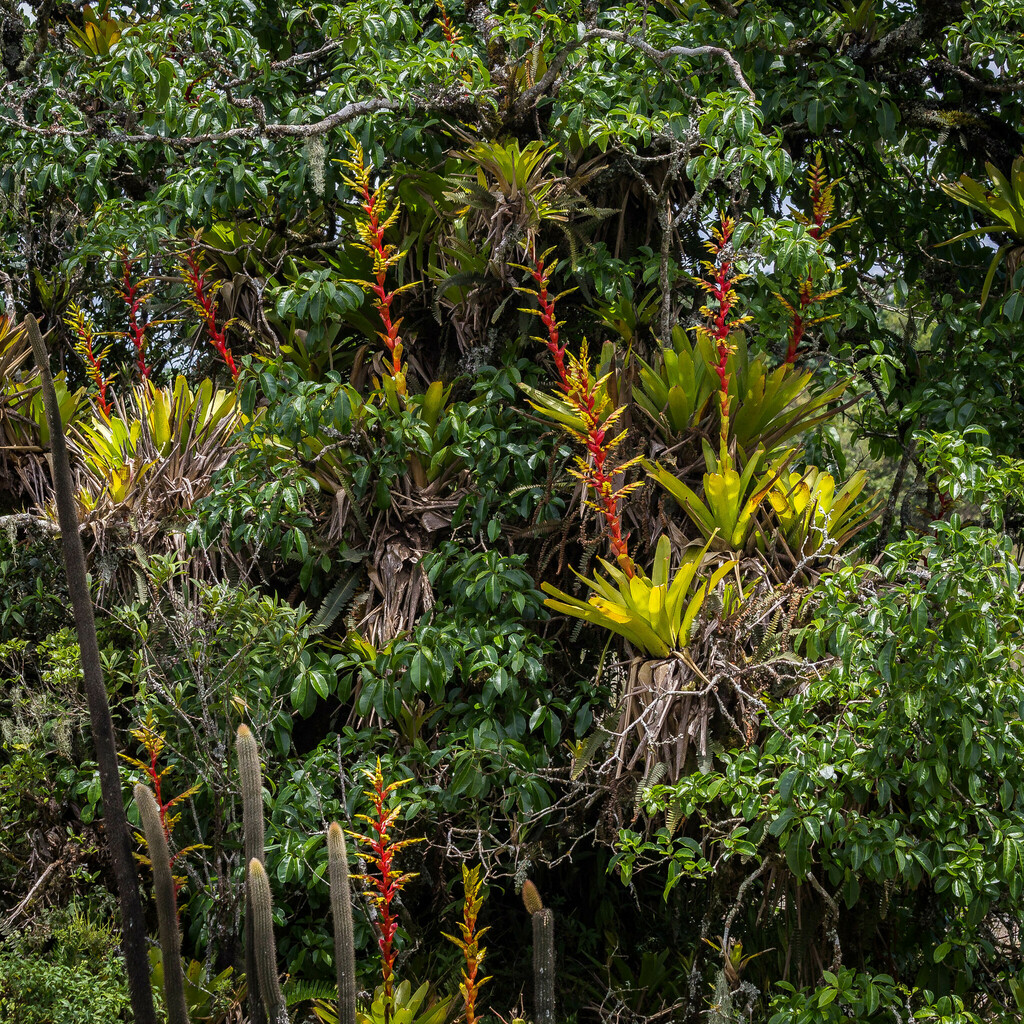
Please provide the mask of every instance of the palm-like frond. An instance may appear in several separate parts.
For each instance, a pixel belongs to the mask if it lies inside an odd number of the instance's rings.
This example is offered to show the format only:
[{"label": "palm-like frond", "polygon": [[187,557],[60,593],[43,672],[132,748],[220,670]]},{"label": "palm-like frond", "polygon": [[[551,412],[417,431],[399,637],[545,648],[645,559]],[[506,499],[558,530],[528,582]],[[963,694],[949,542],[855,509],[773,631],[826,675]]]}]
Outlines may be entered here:
[{"label": "palm-like frond", "polygon": [[981,298],[982,305],[986,304],[999,262],[1008,251],[1016,247],[1024,246],[1024,155],[1014,160],[1008,178],[990,163],[985,163],[992,187],[987,188],[965,174],[956,182],[943,182],[939,185],[948,195],[985,215],[988,223],[975,227],[941,243],[938,247],[981,235],[1011,234],[1012,240],[1001,244],[994,255],[984,281]]}]

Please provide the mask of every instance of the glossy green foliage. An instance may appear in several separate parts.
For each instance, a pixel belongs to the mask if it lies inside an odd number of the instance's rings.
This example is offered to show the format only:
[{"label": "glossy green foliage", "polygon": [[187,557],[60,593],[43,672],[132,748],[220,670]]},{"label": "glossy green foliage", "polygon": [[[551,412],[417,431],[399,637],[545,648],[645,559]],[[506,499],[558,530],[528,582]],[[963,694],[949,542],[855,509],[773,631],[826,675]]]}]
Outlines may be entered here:
[{"label": "glossy green foliage", "polygon": [[[729,818],[730,825],[707,851],[727,859],[778,856],[796,885],[806,886],[811,875],[835,895],[837,920],[861,919],[881,891],[893,893],[875,927],[900,936],[900,965],[918,965],[907,977],[917,985],[916,1006],[926,1002],[924,992],[965,994],[982,972],[1006,970],[984,933],[990,913],[1021,914],[1024,843],[1024,777],[1017,751],[1024,738],[1020,714],[1024,691],[1018,655],[1024,595],[1020,570],[1006,544],[990,533],[955,521],[937,526],[935,535],[892,545],[880,569],[848,567],[825,579],[815,618],[800,639],[809,656],[835,655],[835,667],[803,693],[773,701],[772,716],[778,727],[749,748],[724,751],[714,772],[651,788],[650,806],[663,808],[674,802],[683,817]],[[871,996],[867,981],[844,974],[840,990],[820,989],[808,1007],[867,1002],[869,1015],[885,1007],[885,985]],[[709,873],[708,862],[696,863],[690,841],[674,841],[663,831],[660,848],[671,857],[668,889]],[[910,936],[905,929],[921,899],[937,911]],[[624,848],[624,859],[633,864],[641,852],[633,838]],[[763,949],[775,941],[762,931],[746,937]],[[1002,974],[1003,994],[1008,999],[1012,976]]]},{"label": "glossy green foliage", "polygon": [[[502,369],[487,368],[474,383],[468,401],[448,402],[450,391],[435,381],[422,395],[413,396],[407,409],[367,403],[333,372],[322,381],[307,381],[290,363],[269,368],[242,390],[242,408],[248,416],[263,397],[270,403],[264,415],[249,424],[249,442],[218,477],[215,492],[201,502],[189,536],[206,545],[225,542],[234,548],[257,546],[279,560],[300,562],[299,583],[316,597],[324,593],[322,580],[337,564],[342,568],[358,558],[376,517],[392,508],[394,494],[407,489],[417,496],[453,499],[443,510],[454,529],[464,525],[494,541],[504,520],[550,519],[562,506],[563,498],[545,491],[544,476],[553,446],[508,407],[525,372],[532,377],[536,371],[524,360]],[[341,506],[356,506],[347,523],[329,522],[327,538],[321,536],[313,517],[317,492],[323,492]]]}]

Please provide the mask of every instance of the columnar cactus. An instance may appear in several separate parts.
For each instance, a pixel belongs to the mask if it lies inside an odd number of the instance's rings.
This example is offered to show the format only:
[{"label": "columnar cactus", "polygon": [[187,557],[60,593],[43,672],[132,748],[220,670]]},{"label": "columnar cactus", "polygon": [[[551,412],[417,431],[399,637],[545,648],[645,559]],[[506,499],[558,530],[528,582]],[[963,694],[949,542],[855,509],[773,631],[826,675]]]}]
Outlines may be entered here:
[{"label": "columnar cactus", "polygon": [[164,991],[168,1024],[190,1024],[184,992],[184,979],[180,950],[181,944],[174,882],[171,869],[171,857],[157,801],[150,789],[138,783],[134,788],[134,794],[147,844],[154,880],[154,893],[157,906],[160,945],[162,953]]},{"label": "columnar cactus", "polygon": [[[264,826],[262,796],[262,780],[258,747],[254,736],[246,724],[241,724],[236,733],[236,748],[243,807],[243,837],[245,864],[249,864],[254,859],[264,861]],[[256,976],[255,942],[253,930],[253,908],[247,887],[245,926],[245,953],[246,975],[249,980],[248,1008],[251,1024],[266,1024],[266,1015],[255,980]]]},{"label": "columnar cactus", "polygon": [[276,946],[273,929],[273,915],[272,898],[268,876],[262,862],[254,857],[248,864],[247,887],[253,925],[256,972],[260,996],[271,1024],[289,1024],[285,1000],[278,980]]},{"label": "columnar cactus", "polygon": [[334,927],[338,998],[338,1024],[356,1024],[356,986],[352,907],[345,833],[338,823],[333,822],[327,832],[331,902]]},{"label": "columnar cactus", "polygon": [[528,879],[523,885],[522,896],[525,907],[531,915],[533,927],[534,1003],[534,1024],[555,1024],[555,987],[554,926],[554,916],[552,911],[544,907],[537,887]]}]

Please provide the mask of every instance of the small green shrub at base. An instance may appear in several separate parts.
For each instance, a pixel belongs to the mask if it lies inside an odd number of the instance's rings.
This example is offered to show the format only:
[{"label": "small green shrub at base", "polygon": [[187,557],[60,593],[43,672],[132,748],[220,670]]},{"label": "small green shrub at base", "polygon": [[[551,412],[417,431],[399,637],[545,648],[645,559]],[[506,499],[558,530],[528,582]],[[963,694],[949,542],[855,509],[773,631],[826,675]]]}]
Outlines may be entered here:
[{"label": "small green shrub at base", "polygon": [[53,918],[52,928],[41,928],[31,934],[15,934],[0,942],[0,1024],[127,1024],[131,1021],[129,996],[123,961],[116,950],[117,936],[113,929],[72,908]]}]

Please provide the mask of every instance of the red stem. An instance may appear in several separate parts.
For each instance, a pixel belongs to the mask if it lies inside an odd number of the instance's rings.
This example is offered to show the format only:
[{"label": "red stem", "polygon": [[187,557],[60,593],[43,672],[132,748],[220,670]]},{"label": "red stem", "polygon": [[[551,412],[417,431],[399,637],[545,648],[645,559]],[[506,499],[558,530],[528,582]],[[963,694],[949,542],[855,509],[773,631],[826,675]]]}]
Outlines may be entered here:
[{"label": "red stem", "polygon": [[565,367],[565,346],[560,342],[559,327],[555,312],[555,300],[549,293],[548,286],[551,270],[545,266],[543,257],[538,258],[534,252],[532,276],[537,285],[537,295],[541,310],[541,320],[548,334],[547,347],[553,358],[561,389],[583,418],[587,440],[586,447],[593,459],[593,467],[585,482],[594,492],[604,519],[610,547],[618,564],[630,579],[635,575],[635,568],[628,552],[627,538],[623,536],[617,498],[613,485],[613,474],[607,474],[604,469],[608,451],[605,446],[606,434],[596,410],[596,398],[587,368],[582,366],[577,381]]},{"label": "red stem", "polygon": [[145,360],[145,337],[146,327],[138,323],[138,313],[141,306],[141,299],[138,295],[138,286],[132,282],[131,273],[134,262],[125,253],[122,257],[123,265],[123,276],[122,283],[123,297],[128,309],[130,335],[135,351],[137,366],[142,377],[148,380],[151,371]]},{"label": "red stem", "polygon": [[[785,364],[793,364],[797,357],[800,344],[804,335],[806,326],[801,311],[811,304],[813,291],[813,279],[809,276],[801,285],[799,300],[799,309],[793,312],[788,345],[785,360]],[[819,241],[825,223],[826,213],[826,204],[822,202],[821,177],[816,169],[810,179],[810,190],[812,205],[812,215],[813,225],[808,232],[815,241]]]},{"label": "red stem", "polygon": [[[168,809],[173,801],[164,802],[162,796],[161,773],[157,771],[157,761],[159,749],[155,747],[149,747],[150,765],[146,770],[152,782],[158,808],[160,820],[166,837],[169,843],[171,838],[171,829],[167,814]],[[182,887],[182,882],[174,880],[174,889],[176,896]],[[173,867],[178,855],[172,853],[169,863],[173,874]]]},{"label": "red stem", "polygon": [[737,301],[734,285],[739,278],[730,275],[734,266],[733,259],[721,256],[729,245],[736,223],[723,215],[717,249],[718,261],[710,294],[717,303],[717,309],[713,316],[710,334],[716,348],[717,362],[714,368],[719,380],[719,395],[722,445],[727,444],[729,416],[729,384],[728,361],[731,351],[728,339],[735,324],[729,319]]},{"label": "red stem", "polygon": [[93,349],[93,336],[90,328],[82,329],[81,327],[78,331],[80,341],[89,369],[89,374],[98,390],[97,402],[104,416],[109,417],[111,410],[110,403],[107,397],[109,382],[103,374],[101,358],[96,356]]},{"label": "red stem", "polygon": [[391,307],[396,293],[387,291],[384,285],[386,277],[386,254],[383,240],[384,230],[380,225],[374,195],[370,190],[368,180],[364,179],[362,183],[363,202],[362,209],[368,218],[376,255],[376,261],[381,268],[375,275],[375,283],[372,289],[375,296],[375,307],[381,317],[385,329],[381,336],[391,356],[392,366],[392,376],[401,379],[402,369],[401,356],[402,352],[401,341],[398,332],[399,322],[392,322]]},{"label": "red stem", "polygon": [[192,291],[193,297],[204,323],[210,341],[225,362],[234,380],[238,378],[238,371],[231,352],[226,343],[226,329],[217,327],[216,320],[217,309],[214,297],[208,294],[204,271],[200,267],[193,250],[185,258],[186,279]]}]

